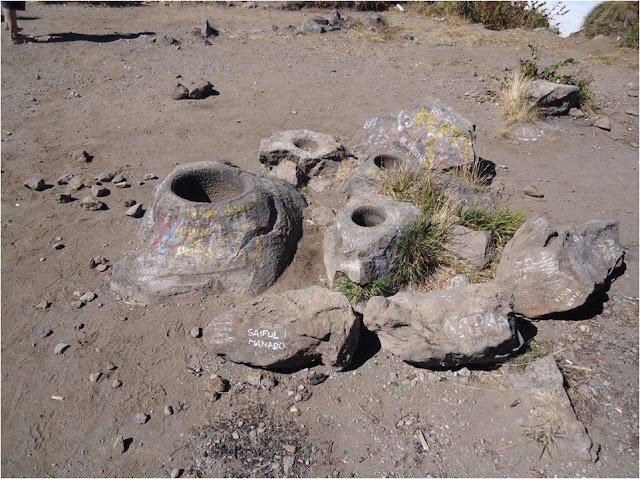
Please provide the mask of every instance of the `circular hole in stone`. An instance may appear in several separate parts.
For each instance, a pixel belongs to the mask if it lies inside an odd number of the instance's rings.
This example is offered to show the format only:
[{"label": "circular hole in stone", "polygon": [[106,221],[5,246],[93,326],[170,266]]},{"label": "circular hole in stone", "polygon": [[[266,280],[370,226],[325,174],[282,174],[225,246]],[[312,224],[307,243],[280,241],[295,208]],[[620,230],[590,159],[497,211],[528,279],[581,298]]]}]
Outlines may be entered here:
[{"label": "circular hole in stone", "polygon": [[381,224],[385,221],[386,217],[383,211],[379,208],[364,206],[366,207],[361,207],[354,210],[351,216],[352,221],[356,224],[362,227],[373,227],[377,226]]},{"label": "circular hole in stone", "polygon": [[381,169],[395,169],[400,166],[401,162],[398,158],[390,155],[382,154],[383,155],[378,155],[374,157],[373,161],[376,166]]},{"label": "circular hole in stone", "polygon": [[318,145],[313,139],[304,137],[306,138],[304,138],[296,139],[294,142],[294,146],[308,152],[314,151],[318,149]]},{"label": "circular hole in stone", "polygon": [[215,203],[228,201],[237,197],[244,192],[244,186],[243,182],[239,176],[226,174],[227,173],[213,169],[209,169],[180,173],[172,182],[171,187],[171,191],[178,196],[189,201],[203,203]]}]

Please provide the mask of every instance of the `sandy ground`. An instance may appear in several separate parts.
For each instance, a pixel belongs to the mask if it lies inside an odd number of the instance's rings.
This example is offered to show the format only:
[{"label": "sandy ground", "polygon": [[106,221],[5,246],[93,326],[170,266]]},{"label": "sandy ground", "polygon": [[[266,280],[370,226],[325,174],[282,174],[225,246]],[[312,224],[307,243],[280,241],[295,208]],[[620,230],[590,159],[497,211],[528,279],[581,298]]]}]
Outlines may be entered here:
[{"label": "sandy ground", "polygon": [[[382,14],[394,27],[387,35],[360,29],[305,36],[292,35],[286,28],[328,11],[227,7],[224,4],[157,4],[117,8],[76,5],[29,4],[19,21],[32,42],[13,46],[2,31],[2,476],[168,476],[175,467],[184,475],[282,475],[283,445],[296,446],[291,476],[638,476],[638,144],[638,119],[624,111],[638,109],[638,52],[616,49],[610,39],[565,39],[522,31],[490,32],[481,28],[392,12]],[[582,463],[558,453],[547,453],[523,434],[533,406],[507,386],[499,370],[474,371],[469,382],[449,372],[434,373],[406,365],[380,349],[374,337],[366,336],[353,369],[307,389],[314,394],[299,406],[300,416],[289,414],[290,392],[305,384],[308,371],[275,375],[279,384],[271,390],[250,383],[255,371],[212,356],[188,333],[242,299],[228,296],[186,295],[141,308],[124,304],[108,291],[109,270],[101,273],[89,268],[89,260],[98,254],[114,262],[139,244],[137,220],[124,215],[128,198],[148,205],[158,180],[139,182],[147,172],[164,178],[175,165],[200,160],[228,160],[252,172],[262,171],[258,159],[259,141],[276,130],[305,128],[335,135],[348,146],[350,137],[369,118],[405,107],[415,99],[431,96],[441,99],[477,125],[479,156],[495,163],[508,205],[532,215],[543,212],[559,223],[609,217],[618,219],[628,268],[590,314],[535,323],[538,344],[553,352],[558,362],[579,367],[564,369],[574,387],[583,386],[574,406],[601,453],[597,463]],[[564,117],[538,123],[543,135],[536,143],[503,138],[493,79],[528,55],[527,42],[538,43],[544,64],[574,56],[592,77],[598,112],[585,121]],[[61,185],[37,193],[22,186],[27,177],[42,177],[50,184],[66,172],[92,178],[102,171],[120,172],[130,179],[131,189],[111,188],[106,211],[86,212],[77,203],[59,204],[54,199]],[[297,258],[272,289],[279,291],[322,283],[322,229],[307,223]],[[199,101],[173,101],[169,94],[179,75],[186,85],[208,79],[221,94]],[[229,380],[232,388],[215,403],[206,399],[207,382],[213,372]],[[192,26],[205,16],[221,33],[208,44],[189,35]],[[99,298],[80,309],[72,309],[73,291],[95,291]],[[166,34],[180,40],[180,47],[156,45],[145,35]],[[610,116],[613,126],[609,133],[590,125],[597,114]],[[73,162],[68,153],[83,148],[94,156],[92,163]],[[533,184],[546,196],[537,200],[521,192]],[[138,411],[151,415],[146,425],[134,422]],[[56,343],[71,344],[63,355],[53,354]],[[126,453],[112,446],[118,436],[125,438]],[[252,426],[264,439],[245,442]],[[34,307],[45,299],[52,303],[46,311]],[[419,428],[430,448],[425,449],[416,434]],[[88,379],[95,372],[103,372],[97,383]],[[164,415],[165,405],[171,405],[175,414]],[[57,236],[66,247],[54,250]],[[234,425],[241,439],[231,437]]]}]

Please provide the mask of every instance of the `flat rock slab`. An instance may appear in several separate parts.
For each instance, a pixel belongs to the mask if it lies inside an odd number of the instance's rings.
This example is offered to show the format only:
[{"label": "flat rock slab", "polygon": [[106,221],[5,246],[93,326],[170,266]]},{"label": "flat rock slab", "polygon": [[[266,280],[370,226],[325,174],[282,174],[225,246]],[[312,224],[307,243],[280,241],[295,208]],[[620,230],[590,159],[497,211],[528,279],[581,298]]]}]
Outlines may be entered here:
[{"label": "flat rock slab", "polygon": [[126,301],[147,304],[151,299],[208,288],[214,292],[232,292],[254,296],[262,292],[273,283],[292,260],[302,233],[302,212],[307,204],[294,187],[281,181],[264,176],[251,174],[223,162],[203,162],[179,166],[157,187],[151,204],[142,221],[141,230],[144,245],[113,265],[111,288]]},{"label": "flat rock slab", "polygon": [[426,367],[450,367],[473,363],[490,363],[502,360],[521,347],[522,339],[517,331],[512,306],[511,294],[503,293],[495,283],[484,283],[428,293],[402,292],[388,298],[374,297],[367,302],[364,312],[364,325],[379,336],[382,348],[410,364]]},{"label": "flat rock slab", "polygon": [[461,225],[457,225],[452,228],[451,233],[445,245],[446,250],[464,264],[479,270],[487,266],[491,258],[490,251],[492,235],[490,231],[475,231]]},{"label": "flat rock slab", "polygon": [[407,108],[385,116],[375,117],[367,121],[353,137],[353,143],[359,157],[375,157],[383,155],[421,166],[444,169],[468,164],[476,160],[474,143],[476,126],[436,100],[425,100],[414,103]]},{"label": "flat rock slab", "polygon": [[527,95],[532,103],[545,108],[547,115],[557,116],[567,114],[571,108],[579,106],[579,87],[572,85],[554,83],[546,80],[534,80],[527,91]]},{"label": "flat rock slab", "polygon": [[616,220],[593,220],[580,227],[554,227],[545,216],[539,216],[526,222],[506,245],[497,269],[496,280],[505,290],[511,292],[514,297],[514,311],[530,318],[534,318],[571,310],[584,304],[587,299],[596,289],[604,284],[612,271],[623,262],[624,251],[619,242],[619,226]]},{"label": "flat rock slab", "polygon": [[346,150],[333,136],[308,130],[288,130],[274,133],[269,137],[261,141],[259,155],[260,162],[270,169],[287,160],[296,164],[301,172],[307,176],[315,176],[328,167],[334,167],[346,157]]},{"label": "flat rock slab", "polygon": [[361,284],[366,284],[384,275],[389,270],[397,249],[397,243],[404,231],[419,220],[421,214],[419,209],[408,203],[400,202],[378,195],[352,197],[341,211],[337,212],[335,225],[327,230],[324,241],[324,261],[329,281],[333,283],[337,272],[345,273],[351,281]]},{"label": "flat rock slab", "polygon": [[320,362],[341,369],[349,365],[357,345],[360,329],[360,320],[355,317],[347,299],[343,295],[318,286],[273,294],[266,294],[218,316],[204,329],[204,342],[213,353],[221,355],[234,362],[264,368],[277,369],[302,367]]},{"label": "flat rock slab", "polygon": [[444,195],[453,205],[461,207],[463,209],[478,209],[489,213],[498,207],[498,200],[494,194],[468,182],[460,178],[446,174],[436,177],[435,190],[440,194]]},{"label": "flat rock slab", "polygon": [[[591,462],[597,460],[597,450],[585,428],[577,418],[569,397],[564,388],[564,377],[559,369],[553,356],[547,356],[528,365],[523,372],[519,372],[513,367],[506,369],[505,375],[515,390],[521,393],[531,396],[541,417],[533,418],[535,423],[534,427],[542,428],[549,427],[557,428],[557,447],[567,459],[578,459],[582,461]],[[553,414],[555,425],[549,424],[544,416],[549,413]]]}]

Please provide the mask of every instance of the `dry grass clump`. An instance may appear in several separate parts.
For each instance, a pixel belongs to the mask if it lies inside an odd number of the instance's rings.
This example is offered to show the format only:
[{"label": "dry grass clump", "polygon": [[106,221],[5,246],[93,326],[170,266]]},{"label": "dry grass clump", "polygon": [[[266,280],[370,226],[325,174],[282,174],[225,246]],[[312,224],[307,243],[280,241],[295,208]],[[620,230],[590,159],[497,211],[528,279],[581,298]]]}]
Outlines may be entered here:
[{"label": "dry grass clump", "polygon": [[541,116],[543,112],[537,105],[531,104],[527,96],[527,92],[531,85],[532,79],[528,77],[520,70],[515,70],[511,77],[504,80],[499,93],[499,101],[501,108],[501,114],[504,121],[509,125],[520,122],[535,123]]},{"label": "dry grass clump", "polygon": [[525,431],[525,436],[539,444],[542,449],[540,459],[546,451],[551,455],[550,449],[556,446],[559,439],[565,436],[566,432],[566,417],[563,408],[563,399],[559,393],[554,391],[540,391],[535,396],[535,410],[538,417],[539,423]]},{"label": "dry grass clump", "polygon": [[340,163],[334,172],[334,182],[340,183],[345,180],[348,175],[355,169],[357,165],[357,161],[352,158],[348,158],[340,162]]},{"label": "dry grass clump", "polygon": [[599,34],[604,35],[618,34],[625,37],[624,45],[630,47],[638,48],[638,22],[639,6],[638,2],[621,2],[607,1],[598,5],[585,17],[582,27],[582,31],[587,37],[591,38]]}]

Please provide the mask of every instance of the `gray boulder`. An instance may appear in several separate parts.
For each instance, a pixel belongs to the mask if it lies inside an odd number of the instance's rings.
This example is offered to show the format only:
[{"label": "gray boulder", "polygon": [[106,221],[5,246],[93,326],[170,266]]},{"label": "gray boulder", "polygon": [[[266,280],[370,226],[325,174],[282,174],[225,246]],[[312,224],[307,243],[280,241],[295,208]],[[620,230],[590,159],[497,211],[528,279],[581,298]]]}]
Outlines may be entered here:
[{"label": "gray boulder", "polygon": [[475,231],[460,225],[455,225],[451,230],[450,234],[445,244],[446,250],[454,257],[463,263],[475,269],[479,270],[487,266],[491,258],[491,243],[492,235],[490,231]]},{"label": "gray boulder", "polygon": [[343,295],[318,286],[305,289],[289,291],[283,293],[267,294],[219,315],[204,329],[204,342],[213,353],[221,355],[234,362],[265,368],[290,368],[301,367],[319,362],[341,369],[349,365],[357,345],[360,329],[360,321],[355,317],[347,300]]},{"label": "gray boulder", "polygon": [[417,167],[425,166],[442,169],[465,165],[475,161],[476,157],[474,143],[476,126],[436,100],[422,100],[414,103],[406,109],[387,115],[373,118],[365,122],[362,129],[354,135],[353,140],[358,157],[373,157],[385,155],[412,163]]},{"label": "gray boulder", "polygon": [[521,346],[522,340],[516,328],[511,295],[503,292],[495,283],[465,285],[454,289],[424,293],[414,292],[402,292],[388,298],[374,297],[367,302],[364,312],[364,323],[367,328],[377,334],[383,349],[411,364],[427,367],[449,367],[473,363],[489,363],[499,361],[511,354]]},{"label": "gray boulder", "polygon": [[349,200],[343,209],[337,213],[335,225],[327,230],[324,240],[324,261],[329,282],[333,283],[337,272],[344,272],[351,281],[361,284],[366,284],[382,276],[389,270],[397,249],[397,242],[407,228],[418,221],[421,214],[419,209],[409,203],[399,202],[377,194],[364,197],[355,197]]},{"label": "gray boulder", "polygon": [[554,83],[546,80],[534,80],[526,93],[531,103],[536,104],[546,110],[546,114],[552,116],[566,115],[571,108],[579,106],[579,87],[572,85]]},{"label": "gray boulder", "polygon": [[506,245],[497,269],[496,280],[505,290],[511,292],[514,297],[514,311],[525,316],[533,318],[574,309],[584,304],[588,297],[599,287],[603,285],[613,270],[623,262],[624,251],[619,242],[619,226],[617,221],[609,220],[593,220],[578,228],[565,227],[559,228],[552,226],[546,217],[540,216],[526,222]]},{"label": "gray boulder", "polygon": [[437,192],[447,197],[452,204],[460,207],[465,210],[475,208],[489,213],[498,207],[498,201],[495,195],[461,179],[450,175],[442,175],[437,178],[434,186]]},{"label": "gray boulder", "polygon": [[215,161],[188,164],[177,167],[156,189],[152,202],[141,223],[141,233],[144,245],[114,264],[111,287],[117,294],[128,301],[146,304],[153,298],[166,296],[207,288],[213,292],[234,292],[242,294],[257,295],[273,284],[292,259],[302,232],[302,210],[307,206],[301,195],[291,186],[279,180],[249,173],[225,163]]},{"label": "gray boulder", "polygon": [[381,155],[370,156],[356,166],[342,182],[338,188],[339,192],[350,195],[355,194],[377,194],[384,179],[385,175],[401,168],[408,170],[415,169],[415,165],[406,162],[397,156],[381,154]]},{"label": "gray boulder", "polygon": [[[537,416],[532,417],[533,427],[546,429],[558,438],[556,445],[562,454],[569,459],[577,459],[587,462],[597,461],[597,447],[594,447],[592,440],[583,425],[577,418],[571,402],[564,388],[564,377],[559,369],[553,356],[549,355],[528,365],[523,372],[519,372],[514,368],[506,368],[505,375],[515,390],[522,394],[528,395],[533,401]],[[554,424],[549,424],[549,414]]]},{"label": "gray boulder", "polygon": [[259,155],[260,162],[270,169],[278,165],[281,161],[288,160],[296,164],[302,173],[308,176],[315,176],[328,167],[335,167],[346,155],[345,149],[333,136],[306,130],[288,130],[274,133],[268,138],[261,140]]}]

